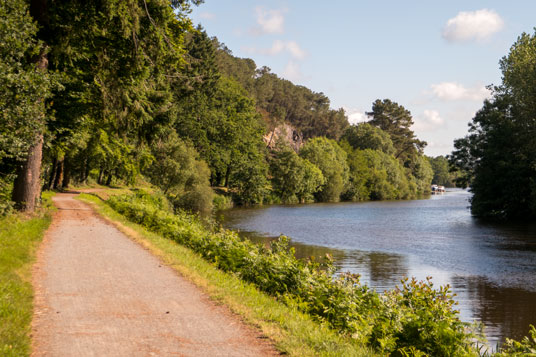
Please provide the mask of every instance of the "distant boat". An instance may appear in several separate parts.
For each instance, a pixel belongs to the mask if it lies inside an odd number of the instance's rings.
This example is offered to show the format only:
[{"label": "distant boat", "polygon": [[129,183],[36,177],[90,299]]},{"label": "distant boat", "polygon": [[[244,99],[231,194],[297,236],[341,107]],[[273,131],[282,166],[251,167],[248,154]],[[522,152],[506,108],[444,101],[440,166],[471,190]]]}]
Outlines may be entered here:
[{"label": "distant boat", "polygon": [[432,194],[436,194],[445,193],[445,187],[443,186],[439,186],[434,184],[432,185],[431,186],[431,192]]}]

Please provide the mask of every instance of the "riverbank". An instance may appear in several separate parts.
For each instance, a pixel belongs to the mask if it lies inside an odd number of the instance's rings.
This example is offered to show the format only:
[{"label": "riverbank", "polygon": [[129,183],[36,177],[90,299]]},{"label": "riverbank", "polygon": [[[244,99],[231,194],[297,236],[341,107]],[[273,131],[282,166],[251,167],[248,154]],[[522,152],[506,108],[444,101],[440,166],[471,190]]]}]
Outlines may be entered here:
[{"label": "riverbank", "polygon": [[51,221],[51,210],[50,199],[54,193],[46,192],[42,196],[43,206],[35,215],[12,214],[6,217],[0,218],[0,340],[0,356],[26,356],[30,354],[30,327],[33,311],[32,267],[37,249]]},{"label": "riverbank", "polygon": [[191,249],[222,270],[233,273],[289,306],[304,312],[320,322],[330,325],[334,332],[360,344],[369,346],[381,353],[414,353],[419,351],[435,355],[475,354],[473,339],[474,335],[468,332],[468,325],[461,322],[452,307],[453,302],[448,288],[434,289],[429,282],[406,281],[400,289],[380,295],[360,283],[358,276],[345,274],[334,280],[332,276],[333,268],[328,260],[323,268],[315,261],[296,260],[292,251],[287,250],[287,241],[283,239],[272,245],[270,250],[238,238],[236,233],[207,227],[194,217],[185,213],[171,213],[160,195],[149,195],[139,191],[132,195],[114,196],[106,202],[130,220],[140,223],[152,231]]},{"label": "riverbank", "polygon": [[270,342],[255,329],[248,326],[229,313],[227,309],[214,303],[190,283],[164,264],[157,258],[100,217],[87,204],[75,199],[75,193],[59,193],[52,199],[57,209],[40,248],[34,269],[35,305],[32,326],[32,356],[118,356],[181,355],[185,356],[214,355],[272,356],[280,354]]},{"label": "riverbank", "polygon": [[[298,356],[337,356],[341,355],[356,356],[369,356],[374,354],[370,349],[359,346],[355,340],[339,335],[323,324],[319,324],[305,314],[299,312],[296,306],[288,306],[259,291],[251,284],[245,283],[235,275],[223,272],[191,250],[169,239],[156,234],[141,226],[131,222],[94,195],[82,195],[81,199],[92,204],[97,212],[108,219],[127,235],[148,249],[175,270],[199,287],[212,299],[227,306],[248,323],[259,328],[270,340],[274,341],[276,347],[286,354]],[[110,197],[109,193],[105,193],[104,197]]]},{"label": "riverbank", "polygon": [[463,321],[470,322],[475,320],[483,322],[491,347],[508,337],[520,339],[527,334],[530,324],[536,323],[536,292],[535,267],[532,263],[536,257],[534,249],[536,230],[535,224],[496,224],[482,221],[472,217],[468,208],[470,193],[464,190],[451,190],[445,194],[434,196],[425,200],[301,205],[277,205],[255,208],[238,208],[218,213],[219,220],[226,228],[238,229],[257,242],[267,242],[282,234],[288,235],[297,255],[302,257],[332,254],[339,272],[349,271],[360,274],[363,283],[379,291],[389,290],[400,284],[401,278],[415,276],[421,280],[431,275],[436,286],[449,284],[457,295],[454,299],[460,304],[456,306]]}]

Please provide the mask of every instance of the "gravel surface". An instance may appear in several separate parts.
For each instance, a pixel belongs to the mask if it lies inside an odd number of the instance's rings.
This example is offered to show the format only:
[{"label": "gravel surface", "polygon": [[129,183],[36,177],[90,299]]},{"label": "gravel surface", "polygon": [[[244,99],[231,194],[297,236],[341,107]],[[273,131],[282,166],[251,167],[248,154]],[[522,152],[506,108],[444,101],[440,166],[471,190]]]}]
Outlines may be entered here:
[{"label": "gravel surface", "polygon": [[75,194],[57,194],[54,198],[55,205],[59,208],[40,248],[34,272],[35,302],[32,330],[33,346],[33,356],[262,356],[278,354],[269,341],[257,331],[243,323],[225,307],[215,304],[194,286],[111,225],[98,217],[88,205],[74,199]]}]

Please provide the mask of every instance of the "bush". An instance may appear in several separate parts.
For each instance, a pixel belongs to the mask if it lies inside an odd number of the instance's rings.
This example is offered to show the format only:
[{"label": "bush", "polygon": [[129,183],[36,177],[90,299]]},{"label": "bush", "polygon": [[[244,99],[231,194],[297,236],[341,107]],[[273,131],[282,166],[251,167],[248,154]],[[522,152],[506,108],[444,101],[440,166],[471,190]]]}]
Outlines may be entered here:
[{"label": "bush", "polygon": [[12,184],[12,180],[0,178],[0,217],[7,215],[8,213],[12,212],[13,208],[13,203],[11,200]]},{"label": "bush", "polygon": [[505,344],[498,350],[497,356],[507,356],[511,355],[524,356],[536,356],[536,328],[531,324],[529,334],[531,336],[525,336],[521,341],[517,341],[512,339],[507,338]]},{"label": "bush", "polygon": [[220,194],[214,194],[213,203],[214,210],[220,210],[229,209],[233,207],[234,205],[231,197],[226,195]]},{"label": "bush", "polygon": [[222,270],[234,273],[263,291],[277,297],[291,306],[295,306],[320,321],[328,323],[332,328],[376,349],[384,354],[407,355],[422,355],[427,354],[437,356],[474,355],[472,340],[475,336],[468,331],[469,325],[460,321],[448,286],[435,290],[430,280],[424,282],[404,281],[401,287],[380,295],[359,282],[359,276],[354,274],[343,274],[333,279],[335,269],[330,258],[321,263],[296,259],[287,238],[282,236],[268,248],[242,239],[234,232],[222,229],[209,229],[195,216],[181,212],[172,214],[159,199],[142,192],[132,195],[115,196],[106,201],[111,207],[131,220],[144,226],[193,250]]},{"label": "bush", "polygon": [[154,157],[152,164],[147,168],[145,173],[152,183],[160,188],[170,199],[173,204],[176,208],[185,209],[206,214],[212,211],[212,207],[213,193],[209,183],[210,171],[206,163],[199,159],[199,155],[193,146],[181,139],[174,132],[167,137],[157,140],[153,145],[152,150]]}]

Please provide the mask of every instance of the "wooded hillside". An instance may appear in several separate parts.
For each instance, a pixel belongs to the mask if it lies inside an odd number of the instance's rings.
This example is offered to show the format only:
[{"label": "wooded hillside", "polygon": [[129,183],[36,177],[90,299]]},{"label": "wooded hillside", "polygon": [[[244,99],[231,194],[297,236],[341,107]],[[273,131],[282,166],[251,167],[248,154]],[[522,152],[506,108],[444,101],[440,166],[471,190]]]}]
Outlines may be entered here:
[{"label": "wooded hillside", "polygon": [[[252,60],[235,57],[227,47],[199,27],[195,28],[188,17],[193,1],[144,0],[64,1],[55,2],[14,0],[2,7],[0,61],[2,67],[0,103],[3,110],[0,125],[0,204],[3,212],[14,207],[31,212],[38,201],[40,189],[61,189],[73,184],[93,182],[104,185],[131,184],[141,177],[160,188],[176,207],[208,212],[212,209],[213,187],[221,187],[237,204],[413,198],[428,193],[432,175],[430,164],[421,153],[426,143],[417,139],[411,129],[413,123],[410,111],[388,99],[374,101],[367,124],[350,125],[343,109],[333,109],[327,96],[281,78]],[[279,139],[268,143],[262,139],[276,132]]]}]

